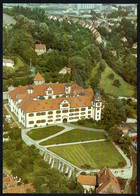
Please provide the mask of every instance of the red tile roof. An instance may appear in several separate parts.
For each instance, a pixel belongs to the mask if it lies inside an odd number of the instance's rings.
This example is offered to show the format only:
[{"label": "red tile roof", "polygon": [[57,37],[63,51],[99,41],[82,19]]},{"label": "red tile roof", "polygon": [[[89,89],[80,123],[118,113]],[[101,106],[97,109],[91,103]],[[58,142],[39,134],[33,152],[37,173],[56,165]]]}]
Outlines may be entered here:
[{"label": "red tile roof", "polygon": [[3,191],[3,193],[30,193],[28,192],[34,193],[35,191],[35,187],[31,184],[27,184],[23,185],[15,187],[10,188]]},{"label": "red tile roof", "polygon": [[45,44],[36,44],[35,47],[35,49],[40,50],[45,50],[46,48]]},{"label": "red tile roof", "polygon": [[105,167],[103,169],[102,168],[98,174],[98,182],[99,186],[100,187],[96,188],[96,192],[99,193],[103,193],[103,192],[105,188],[106,187],[110,184],[111,186],[109,192],[106,193],[114,193],[114,189],[115,191],[115,193],[121,193],[121,189],[119,183],[117,179],[110,170]]},{"label": "red tile roof", "polygon": [[93,95],[85,96],[74,97],[60,98],[54,99],[38,100],[33,100],[29,95],[27,96],[26,96],[24,100],[19,104],[19,107],[26,113],[42,111],[56,110],[60,109],[60,103],[66,100],[70,103],[70,108],[86,107],[90,107],[91,105],[91,100],[93,99]]},{"label": "red tile roof", "polygon": [[45,81],[43,77],[41,76],[39,72],[38,72],[33,80],[36,81]]},{"label": "red tile roof", "polygon": [[89,176],[83,175],[79,175],[77,179],[77,183],[78,181],[81,185],[85,185],[96,186],[96,176]]}]

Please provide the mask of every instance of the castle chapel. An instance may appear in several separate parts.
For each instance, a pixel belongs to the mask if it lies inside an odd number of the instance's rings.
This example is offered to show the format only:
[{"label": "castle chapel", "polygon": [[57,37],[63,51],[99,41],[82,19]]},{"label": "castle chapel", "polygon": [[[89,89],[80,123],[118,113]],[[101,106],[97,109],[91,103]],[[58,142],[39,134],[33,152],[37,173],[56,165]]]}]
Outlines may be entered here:
[{"label": "castle chapel", "polygon": [[84,89],[73,82],[69,83],[46,83],[42,76],[38,72],[34,79],[34,84],[27,86],[19,86],[15,89],[8,93],[8,104],[11,110],[17,117],[19,122],[22,123],[25,128],[42,127],[51,124],[64,123],[69,122],[73,122],[77,121],[81,119],[87,119],[91,118],[97,121],[101,119],[101,115],[103,107],[103,103],[101,97],[99,93],[94,94],[92,88]]}]

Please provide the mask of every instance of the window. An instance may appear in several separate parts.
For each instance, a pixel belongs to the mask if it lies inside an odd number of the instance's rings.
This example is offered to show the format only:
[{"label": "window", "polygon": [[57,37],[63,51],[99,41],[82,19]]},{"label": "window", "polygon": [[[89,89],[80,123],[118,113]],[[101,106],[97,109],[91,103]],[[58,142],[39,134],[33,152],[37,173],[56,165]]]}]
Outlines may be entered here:
[{"label": "window", "polygon": [[59,95],[56,95],[56,98],[59,98]]},{"label": "window", "polygon": [[85,113],[86,112],[81,112],[81,115],[84,115]]},{"label": "window", "polygon": [[32,113],[28,115],[30,116],[28,117],[31,117],[35,115]]},{"label": "window", "polygon": [[49,111],[48,114],[53,114],[53,112],[51,111]]},{"label": "window", "polygon": [[52,96],[48,96],[48,99],[52,99]]},{"label": "window", "polygon": [[37,125],[34,125],[34,127],[37,127]]},{"label": "window", "polygon": [[56,115],[56,117],[61,117],[61,115]]},{"label": "window", "polygon": [[79,113],[75,113],[75,115],[79,115]]},{"label": "window", "polygon": [[67,110],[63,110],[62,113],[67,113],[69,111]]},{"label": "window", "polygon": [[85,108],[81,108],[81,111],[85,111]]},{"label": "window", "polygon": [[70,112],[74,112],[74,109],[70,109]]},{"label": "window", "polygon": [[90,116],[92,115],[88,115],[88,118],[92,117]]},{"label": "window", "polygon": [[66,95],[62,95],[62,97],[66,97]]},{"label": "window", "polygon": [[100,103],[97,103],[97,106],[100,106]]},{"label": "window", "polygon": [[36,116],[40,116],[40,113],[36,113]]},{"label": "window", "polygon": [[48,116],[48,118],[53,118],[53,116]]},{"label": "window", "polygon": [[46,120],[41,120],[41,123],[44,123],[45,121]]},{"label": "window", "polygon": [[75,109],[75,111],[79,111],[79,109]]},{"label": "window", "polygon": [[56,121],[60,121],[62,119],[56,119]]},{"label": "window", "polygon": [[73,120],[73,117],[70,117],[69,120]]},{"label": "window", "polygon": [[80,117],[83,119],[85,119],[85,116]]},{"label": "window", "polygon": [[99,115],[99,112],[96,114]]},{"label": "window", "polygon": [[48,94],[52,94],[52,90],[48,90]]},{"label": "window", "polygon": [[36,123],[40,123],[40,120],[37,120]]},{"label": "window", "polygon": [[61,111],[56,111],[57,114],[61,113]]},{"label": "window", "polygon": [[29,124],[34,124],[34,121],[29,121]]},{"label": "window", "polygon": [[79,117],[74,117],[74,119],[79,119]]},{"label": "window", "polygon": [[53,122],[53,120],[48,120],[48,122]]},{"label": "window", "polygon": [[97,108],[97,110],[100,110],[100,108]]},{"label": "window", "polygon": [[88,109],[91,109],[91,107],[88,107]]},{"label": "window", "polygon": [[75,114],[72,113],[70,114],[69,115],[69,116],[73,116]]},{"label": "window", "polygon": [[88,114],[91,114],[91,111],[88,111]]},{"label": "window", "polygon": [[68,107],[68,104],[63,104],[62,107]]},{"label": "window", "polygon": [[47,113],[43,112],[39,114],[44,115]]}]

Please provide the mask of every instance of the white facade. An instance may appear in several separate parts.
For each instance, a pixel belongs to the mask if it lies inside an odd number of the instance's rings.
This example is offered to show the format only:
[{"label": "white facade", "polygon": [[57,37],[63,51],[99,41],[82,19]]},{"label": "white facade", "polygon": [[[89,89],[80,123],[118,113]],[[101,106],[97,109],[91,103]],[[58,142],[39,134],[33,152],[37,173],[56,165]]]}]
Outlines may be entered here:
[{"label": "white facade", "polygon": [[7,66],[8,67],[13,68],[14,64],[14,61],[7,59],[7,62],[4,58],[3,62],[3,66]]}]

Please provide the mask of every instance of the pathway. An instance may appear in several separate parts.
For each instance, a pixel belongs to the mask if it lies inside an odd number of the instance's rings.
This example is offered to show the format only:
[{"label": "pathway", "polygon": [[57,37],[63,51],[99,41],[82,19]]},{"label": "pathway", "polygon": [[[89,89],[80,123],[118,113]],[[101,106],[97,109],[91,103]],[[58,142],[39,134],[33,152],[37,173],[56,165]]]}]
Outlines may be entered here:
[{"label": "pathway", "polygon": [[15,118],[14,116],[7,106],[8,106],[8,104],[4,104],[4,106],[7,111],[11,116],[14,121],[17,125],[18,127],[22,129],[22,128]]},{"label": "pathway", "polygon": [[99,142],[106,141],[106,139],[100,139],[96,140],[92,140],[84,141],[77,142],[65,143],[57,144],[47,145],[43,146],[45,145],[42,146],[47,148],[50,147],[54,147],[58,146],[56,147],[61,146],[72,145],[85,143],[89,143],[93,142],[91,143],[95,142]]}]

